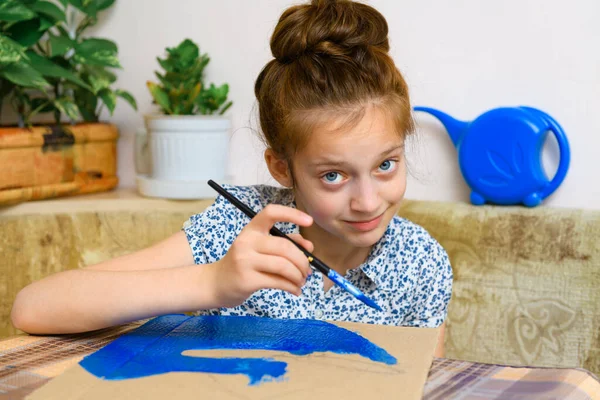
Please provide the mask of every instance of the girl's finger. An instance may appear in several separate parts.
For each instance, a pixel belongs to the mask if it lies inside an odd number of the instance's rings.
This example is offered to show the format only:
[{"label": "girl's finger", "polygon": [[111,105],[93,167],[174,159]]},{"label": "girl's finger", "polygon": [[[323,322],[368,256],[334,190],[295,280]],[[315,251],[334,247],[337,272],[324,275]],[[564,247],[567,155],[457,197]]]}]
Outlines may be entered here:
[{"label": "girl's finger", "polygon": [[292,294],[299,297],[302,293],[301,287],[294,284],[287,279],[283,278],[279,275],[274,275],[267,273],[262,273],[262,286],[265,288],[276,289],[283,290]]},{"label": "girl's finger", "polygon": [[296,286],[299,287],[303,286],[306,280],[306,277],[300,269],[298,268],[287,259],[279,256],[273,256],[261,255],[260,261],[257,265],[256,270],[262,273],[269,273],[267,274],[278,276],[290,282]]},{"label": "girl's finger", "polygon": [[307,256],[291,242],[284,238],[272,236],[259,239],[259,243],[256,248],[256,251],[262,254],[270,255],[280,257],[288,260],[292,264],[294,268],[298,269],[305,278],[309,276],[311,272]]},{"label": "girl's finger", "polygon": [[307,251],[312,252],[314,251],[314,246],[312,242],[308,240],[303,238],[300,234],[289,234],[287,235],[297,243],[306,249]]}]

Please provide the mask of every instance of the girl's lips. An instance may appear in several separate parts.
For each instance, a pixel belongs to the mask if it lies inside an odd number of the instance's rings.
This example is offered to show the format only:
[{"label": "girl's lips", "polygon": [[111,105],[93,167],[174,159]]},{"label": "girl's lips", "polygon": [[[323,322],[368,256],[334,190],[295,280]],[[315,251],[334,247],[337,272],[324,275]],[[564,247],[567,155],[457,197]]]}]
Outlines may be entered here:
[{"label": "girl's lips", "polygon": [[348,224],[355,229],[359,231],[369,231],[375,229],[379,224],[383,216],[383,214],[381,214],[381,215],[371,220],[365,221],[354,222],[352,221],[344,221]]}]

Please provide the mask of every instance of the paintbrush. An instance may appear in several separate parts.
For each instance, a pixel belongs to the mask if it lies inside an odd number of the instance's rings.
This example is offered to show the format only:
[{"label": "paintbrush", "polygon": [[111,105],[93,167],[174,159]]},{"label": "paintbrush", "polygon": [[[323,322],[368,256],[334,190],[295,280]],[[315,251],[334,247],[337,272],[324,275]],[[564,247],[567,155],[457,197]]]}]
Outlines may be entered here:
[{"label": "paintbrush", "polygon": [[[370,307],[382,311],[378,304],[367,296],[337,272],[329,267],[324,263],[274,226],[270,230],[270,234],[274,236],[278,236],[286,239],[290,241],[305,254],[313,270],[317,270],[327,277],[336,284]],[[222,187],[212,180],[208,180],[208,185],[210,186],[239,209],[251,219],[257,214],[254,211],[244,204],[234,196],[228,192]]]}]

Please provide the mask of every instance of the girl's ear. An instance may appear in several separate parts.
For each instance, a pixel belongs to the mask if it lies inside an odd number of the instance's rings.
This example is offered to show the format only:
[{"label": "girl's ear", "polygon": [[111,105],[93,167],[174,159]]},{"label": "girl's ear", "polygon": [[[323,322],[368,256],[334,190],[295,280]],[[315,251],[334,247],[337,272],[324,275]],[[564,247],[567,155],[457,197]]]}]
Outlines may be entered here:
[{"label": "girl's ear", "polygon": [[270,173],[275,180],[280,184],[285,187],[289,188],[293,186],[293,181],[289,166],[287,161],[277,156],[275,152],[269,147],[264,153],[264,158]]}]

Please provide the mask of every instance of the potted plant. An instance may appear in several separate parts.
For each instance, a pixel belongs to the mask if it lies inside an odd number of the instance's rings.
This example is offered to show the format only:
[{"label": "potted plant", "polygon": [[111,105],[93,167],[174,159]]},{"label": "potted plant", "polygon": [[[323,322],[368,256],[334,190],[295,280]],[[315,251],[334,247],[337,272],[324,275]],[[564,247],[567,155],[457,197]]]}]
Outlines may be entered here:
[{"label": "potted plant", "polygon": [[135,99],[126,91],[111,88],[117,78],[110,69],[119,67],[117,45],[108,39],[86,37],[85,32],[98,21],[98,14],[114,5],[114,0],[61,0],[57,2],[38,0],[5,0],[0,7],[0,111],[5,103],[11,112],[0,115],[0,167],[4,171],[0,176],[0,204],[59,196],[107,190],[117,185],[116,168],[116,141],[119,133],[114,125],[98,122],[104,107],[112,114],[120,97],[137,109]]},{"label": "potted plant", "polygon": [[155,103],[160,107],[160,113],[150,114],[145,116],[151,170],[148,176],[138,175],[138,186],[141,193],[149,196],[184,199],[205,197],[213,193],[206,183],[208,179],[223,180],[226,175],[230,120],[222,115],[232,106],[232,101],[227,101],[229,87],[226,83],[218,87],[213,84],[205,85],[204,70],[209,62],[208,54],[201,54],[197,44],[186,38],[176,47],[166,49],[167,57],[157,59],[164,72],[155,72],[158,83],[148,81],[147,86]]}]

